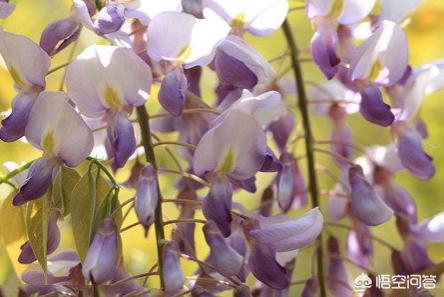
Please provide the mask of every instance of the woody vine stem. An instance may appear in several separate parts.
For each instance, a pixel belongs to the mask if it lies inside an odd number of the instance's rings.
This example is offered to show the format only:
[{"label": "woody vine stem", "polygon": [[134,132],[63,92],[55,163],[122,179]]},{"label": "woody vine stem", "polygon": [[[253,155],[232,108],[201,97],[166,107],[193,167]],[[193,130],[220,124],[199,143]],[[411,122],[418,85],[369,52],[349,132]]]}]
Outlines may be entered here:
[{"label": "woody vine stem", "polygon": [[[291,57],[292,66],[295,78],[298,98],[298,104],[300,109],[304,131],[305,148],[306,152],[309,183],[309,190],[313,207],[319,207],[319,192],[316,173],[314,150],[314,141],[313,134],[310,122],[310,118],[308,108],[308,103],[301,66],[299,59],[299,51],[288,20],[287,18],[283,23],[282,27],[289,49]],[[320,287],[320,297],[327,297],[324,279],[324,253],[323,249],[322,232],[318,238],[317,259],[317,270]]]},{"label": "woody vine stem", "polygon": [[[153,147],[149,122],[149,116],[145,107],[146,106],[138,106],[137,109],[137,117],[140,128],[141,129],[142,145],[144,149],[146,159],[153,167],[156,171],[156,175],[158,169]],[[156,241],[158,258],[158,269],[160,281],[161,289],[164,290],[163,269],[163,245],[165,240],[165,236],[163,227],[162,206],[162,197],[161,192],[159,187],[159,183],[157,183],[158,202],[155,211],[155,221],[154,221],[156,237]]]}]

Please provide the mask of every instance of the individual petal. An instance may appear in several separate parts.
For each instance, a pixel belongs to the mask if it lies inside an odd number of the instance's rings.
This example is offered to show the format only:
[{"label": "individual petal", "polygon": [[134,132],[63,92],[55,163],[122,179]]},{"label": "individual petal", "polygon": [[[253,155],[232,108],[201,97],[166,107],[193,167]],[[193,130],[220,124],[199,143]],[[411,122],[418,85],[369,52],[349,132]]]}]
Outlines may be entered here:
[{"label": "individual petal", "polygon": [[218,269],[218,271],[225,275],[231,276],[237,274],[241,270],[243,263],[243,257],[236,252],[227,242],[219,230],[217,225],[212,221],[208,221],[203,228],[205,239],[207,243],[210,248],[210,253],[207,259],[207,262]]},{"label": "individual petal", "polygon": [[341,219],[346,216],[349,207],[350,201],[348,197],[348,193],[342,184],[338,184],[332,189],[332,193],[329,197],[328,204],[328,212],[331,219],[336,221]]},{"label": "individual petal", "polygon": [[81,163],[89,154],[92,150],[93,146],[93,138],[92,133],[81,117],[75,110],[68,101],[69,100],[63,92],[42,92],[39,96],[31,111],[28,124],[25,131],[25,135],[28,141],[37,148],[42,149],[47,155],[61,158],[69,167],[74,167]]},{"label": "individual petal", "polygon": [[364,179],[362,168],[358,165],[354,165],[349,168],[349,179],[351,190],[351,209],[354,216],[362,222],[370,226],[380,225],[389,219],[393,213],[376,193],[373,187]]},{"label": "individual petal", "polygon": [[383,21],[372,35],[359,46],[352,56],[350,70],[351,80],[362,80],[390,86],[398,82],[403,77],[408,66],[408,46],[406,37],[404,32],[397,24],[390,21]]},{"label": "individual petal", "polygon": [[371,235],[369,227],[359,222],[354,222],[355,229],[349,231],[347,239],[347,252],[348,256],[353,262],[358,264],[364,267],[370,268],[372,263],[373,249],[373,244]]},{"label": "individual petal", "polygon": [[50,59],[46,52],[31,40],[29,38],[4,31],[0,28],[0,54],[3,58],[16,85],[20,90],[25,91],[40,90],[45,87],[45,78],[50,66]]},{"label": "individual petal", "polygon": [[309,18],[314,18],[319,16],[331,19],[335,19],[341,24],[346,25],[350,25],[358,22],[369,15],[375,4],[375,0],[364,1],[354,0],[309,0],[307,3],[307,14]]},{"label": "individual petal", "polygon": [[15,8],[15,4],[9,3],[8,2],[10,1],[2,1],[4,0],[0,1],[0,19],[2,19],[6,18],[10,15],[11,15]]},{"label": "individual petal", "polygon": [[[431,67],[436,68],[435,74],[432,79],[428,82],[428,84],[426,88],[426,93],[427,95],[432,93],[443,89],[444,87],[444,80],[443,76],[444,70],[444,60],[439,60],[432,63],[431,62]],[[428,66],[423,66],[426,67]]]},{"label": "individual petal", "polygon": [[328,114],[333,106],[337,106],[345,110],[347,114],[352,114],[357,112],[361,98],[359,93],[349,89],[345,87],[342,83],[337,80],[330,80],[310,88],[308,92],[308,96],[311,100],[316,101],[320,101],[321,103],[314,102],[312,103],[314,111],[321,114]]},{"label": "individual petal", "polygon": [[288,11],[288,3],[284,0],[265,0],[255,1],[255,5],[253,5],[247,0],[203,0],[204,14],[206,17],[210,17],[210,10],[223,18],[226,22],[232,26],[234,31],[241,31],[246,30],[255,35],[266,35],[271,33],[278,29],[286,18]]},{"label": "individual petal", "polygon": [[150,67],[135,53],[129,49],[112,46],[94,45],[84,50],[67,68],[66,81],[68,94],[82,113],[89,117],[97,117],[103,115],[107,109],[119,110],[126,106],[138,106],[143,105],[149,96],[152,82],[152,75]]},{"label": "individual petal", "polygon": [[381,12],[379,16],[381,20],[389,20],[395,22],[400,22],[406,17],[414,12],[416,8],[424,2],[424,0],[405,0],[401,3],[395,0],[385,0],[381,2]]},{"label": "individual petal", "polygon": [[[394,94],[394,99],[401,102],[400,112],[397,116],[397,121],[410,121],[416,116],[426,95],[434,87],[431,87],[438,77],[440,77],[444,71],[444,62],[441,71],[440,70],[439,65],[431,64],[426,64],[419,68],[414,70],[412,74],[405,84],[401,87],[399,91]],[[435,88],[439,89],[438,83]],[[442,86],[444,87],[444,81]]]},{"label": "individual petal", "polygon": [[252,89],[258,84],[258,79],[254,72],[247,67],[243,62],[229,55],[222,50],[218,49],[216,53],[215,60],[215,66],[216,72],[220,82],[224,84],[244,89]]},{"label": "individual petal", "polygon": [[139,221],[145,229],[146,233],[154,221],[155,217],[155,211],[158,201],[158,185],[157,176],[154,168],[150,165],[146,165],[142,170],[140,175],[135,198],[135,210]]},{"label": "individual petal", "polygon": [[420,272],[424,270],[433,265],[433,263],[429,256],[426,248],[423,243],[418,241],[414,238],[410,238],[405,242],[405,246],[401,253],[401,257],[406,270],[404,274],[415,274]]},{"label": "individual petal", "polygon": [[[277,120],[288,113],[287,109],[283,101],[280,93],[275,91],[270,91],[257,96],[253,95],[249,90],[243,90],[242,97],[233,104],[230,107],[225,113],[225,115],[235,109],[240,110],[250,115],[256,119],[261,125],[265,129],[273,122]],[[220,117],[223,118],[224,114]]]},{"label": "individual petal", "polygon": [[266,154],[265,159],[260,170],[262,172],[278,172],[282,169],[282,165],[281,163],[274,153],[271,149],[268,149]]},{"label": "individual petal", "polygon": [[210,192],[203,201],[202,210],[205,216],[209,220],[213,220],[217,225],[224,236],[224,237],[228,237],[231,232],[231,224],[232,218],[231,214],[232,200],[232,196],[233,192],[232,187],[229,181],[225,179],[216,179],[211,185]]},{"label": "individual petal", "polygon": [[390,106],[384,103],[381,92],[378,87],[373,85],[368,87],[361,91],[361,97],[362,99],[360,103],[360,112],[365,119],[372,123],[386,127],[392,124],[395,118],[395,117],[391,110]]},{"label": "individual petal", "polygon": [[[190,68],[196,66],[201,66],[209,64],[215,55],[215,50],[220,41],[227,36],[230,28],[220,20],[212,18],[210,19],[198,19],[191,15],[177,12],[165,12],[155,16],[150,23],[148,30],[148,53],[153,60],[157,61],[164,60],[175,61],[183,63],[185,68]],[[200,41],[205,40],[205,42]]]},{"label": "individual petal", "polygon": [[85,259],[83,263],[82,271],[85,278],[95,283],[100,283],[112,279],[115,271],[116,271],[119,260],[118,247],[118,239],[117,228],[112,218],[106,218],[101,224],[89,248]]},{"label": "individual petal", "polygon": [[337,37],[336,32],[328,23],[319,28],[317,32],[314,35],[311,41],[311,50],[313,59],[327,79],[332,79],[336,74],[338,70],[339,65],[341,61],[338,57],[336,53],[336,49]]},{"label": "individual petal", "polygon": [[109,157],[113,159],[113,169],[121,168],[125,165],[127,161],[136,150],[136,140],[134,128],[131,122],[125,114],[119,113],[111,117],[111,121],[108,126],[107,133],[108,137],[107,139],[109,146],[108,151]]},{"label": "individual petal", "polygon": [[269,129],[271,132],[275,141],[281,152],[285,150],[287,144],[291,134],[294,129],[295,125],[293,114],[291,112],[287,112],[284,116],[280,117],[278,120],[274,121],[269,125]]},{"label": "individual petal", "polygon": [[78,22],[74,18],[70,17],[68,18],[62,19],[52,23],[46,27],[41,36],[40,41],[40,45],[43,50],[49,55],[54,55],[56,54],[78,39],[80,34],[80,27]]},{"label": "individual petal", "polygon": [[340,252],[338,240],[334,237],[330,236],[328,240],[328,246],[327,244],[329,258],[328,259],[328,274],[327,283],[330,289],[335,297],[352,297],[352,289],[350,285],[350,279],[347,272],[346,268],[340,256]]},{"label": "individual petal", "polygon": [[[52,253],[56,250],[59,245],[60,241],[60,231],[57,225],[58,214],[55,210],[50,216],[48,223],[47,244],[47,253],[48,255]],[[29,264],[37,260],[29,241],[21,246],[21,252],[18,259],[18,262],[24,264]]]},{"label": "individual petal", "polygon": [[421,136],[417,131],[408,127],[404,123],[399,123],[393,128],[397,136],[397,140],[396,144],[397,152],[403,166],[419,179],[426,180],[432,178],[435,174],[436,169],[435,168],[432,157],[427,154],[423,149]]},{"label": "individual petal", "polygon": [[96,30],[96,32],[103,35],[113,33],[119,30],[125,21],[124,10],[122,6],[118,5],[110,4],[102,8],[98,14],[94,22],[94,26]]},{"label": "individual petal", "polygon": [[52,181],[52,177],[54,168],[56,164],[50,160],[44,157],[34,161],[30,168],[25,182],[13,199],[13,204],[16,206],[21,205],[29,201],[34,200],[39,198],[46,193]]},{"label": "individual petal", "polygon": [[83,0],[73,0],[73,6],[72,6],[74,14],[81,24],[87,28],[92,31],[95,31],[95,27],[93,22],[91,18],[91,12],[88,7],[86,2]]},{"label": "individual petal", "polygon": [[277,252],[283,252],[298,249],[309,244],[317,238],[321,231],[323,226],[323,217],[318,208],[314,208],[303,215],[293,220],[287,219],[281,221],[266,224],[265,221],[260,222],[260,227],[249,232],[249,235],[254,238],[257,242],[268,246]]},{"label": "individual petal", "polygon": [[165,293],[173,295],[182,289],[183,284],[186,279],[182,271],[182,267],[179,261],[179,253],[176,246],[174,242],[167,242],[163,248],[163,276],[165,287]]},{"label": "individual petal", "polygon": [[416,223],[417,217],[416,205],[414,201],[406,190],[393,184],[388,186],[384,190],[384,199],[387,204],[396,214],[401,215],[406,218],[412,223]]},{"label": "individual petal", "polygon": [[267,150],[264,131],[260,125],[253,117],[238,109],[233,109],[223,116],[220,120],[216,119],[217,124],[210,129],[200,140],[194,153],[193,162],[193,168],[196,174],[201,175],[207,172],[220,172],[226,174],[235,179],[244,180],[250,178],[261,168],[264,161]]},{"label": "individual petal", "polygon": [[341,123],[334,125],[331,136],[331,149],[336,155],[344,157],[340,158],[333,156],[333,159],[337,165],[341,168],[346,168],[348,164],[344,159],[351,160],[353,156],[354,151],[353,146],[353,138],[352,133],[349,127],[344,123]]},{"label": "individual petal", "polygon": [[277,175],[276,184],[276,196],[278,204],[282,211],[286,212],[290,210],[291,207],[300,208],[304,207],[308,203],[307,188],[303,176],[300,171],[296,160],[289,155],[284,153],[281,157],[282,169]]},{"label": "individual petal", "polygon": [[280,290],[286,289],[289,286],[290,282],[285,269],[275,259],[276,255],[275,251],[269,246],[265,244],[259,243],[253,243],[249,246],[251,248],[248,260],[248,265],[252,272],[255,277],[262,282],[273,289]]},{"label": "individual petal", "polygon": [[260,85],[269,84],[274,78],[276,74],[270,64],[254,49],[239,37],[231,35],[222,41],[218,47],[217,53],[215,59],[215,64],[216,72],[220,81],[225,84],[247,89],[252,89],[256,84]]},{"label": "individual petal", "polygon": [[1,122],[2,126],[0,129],[0,139],[6,142],[12,142],[24,136],[27,123],[28,123],[29,115],[34,104],[34,100],[36,99],[37,95],[32,93],[19,93],[14,99],[12,105],[12,110],[10,115]]},{"label": "individual petal", "polygon": [[180,116],[185,105],[186,95],[187,90],[188,86],[188,82],[186,77],[181,67],[176,67],[167,73],[162,81],[160,89],[158,95],[159,102],[162,106],[166,110],[176,117]]},{"label": "individual petal", "polygon": [[[139,20],[143,25],[148,26],[151,19],[152,19],[157,15],[163,12],[173,11],[174,12],[182,12],[182,0],[163,0],[161,1],[132,1],[134,2],[138,2],[137,6],[131,4],[126,7],[125,15],[129,18],[135,18]],[[187,4],[190,1],[186,1]]]},{"label": "individual petal", "polygon": [[444,211],[434,216],[426,219],[414,226],[413,227],[413,231],[416,236],[421,240],[429,242],[444,242]]}]

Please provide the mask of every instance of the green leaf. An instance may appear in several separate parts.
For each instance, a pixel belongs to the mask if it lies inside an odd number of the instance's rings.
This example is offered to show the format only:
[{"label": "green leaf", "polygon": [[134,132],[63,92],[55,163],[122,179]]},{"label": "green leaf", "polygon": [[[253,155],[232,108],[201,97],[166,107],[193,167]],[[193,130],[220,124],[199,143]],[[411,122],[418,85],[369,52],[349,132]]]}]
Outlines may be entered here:
[{"label": "green leaf", "polygon": [[48,235],[49,205],[49,198],[47,198],[51,196],[51,187],[46,194],[40,198],[27,203],[26,216],[26,224],[28,239],[31,245],[33,251],[44,272],[47,273],[47,239]]},{"label": "green leaf", "polygon": [[19,296],[19,290],[22,284],[20,280],[17,275],[16,271],[13,265],[5,244],[0,237],[0,262],[2,265],[0,271],[0,286],[4,295],[7,296]]},{"label": "green leaf", "polygon": [[[3,238],[5,245],[9,245],[9,244],[22,239],[26,236],[26,228],[23,214],[22,207],[17,207],[12,204],[12,200],[16,192],[12,192],[3,202],[0,209],[0,233]],[[13,226],[13,228],[10,227]]]},{"label": "green leaf", "polygon": [[107,181],[100,175],[100,171],[96,170],[89,170],[79,181],[72,191],[71,198],[71,212],[73,233],[77,251],[82,261],[85,259],[87,251],[94,233],[96,211],[105,199],[111,189],[111,187]]},{"label": "green leaf", "polygon": [[74,188],[81,178],[77,171],[68,167],[64,166],[59,171],[54,181],[53,186],[53,195],[52,197],[55,207],[59,209],[60,213],[64,216],[69,215],[70,211],[70,204],[71,194]]}]

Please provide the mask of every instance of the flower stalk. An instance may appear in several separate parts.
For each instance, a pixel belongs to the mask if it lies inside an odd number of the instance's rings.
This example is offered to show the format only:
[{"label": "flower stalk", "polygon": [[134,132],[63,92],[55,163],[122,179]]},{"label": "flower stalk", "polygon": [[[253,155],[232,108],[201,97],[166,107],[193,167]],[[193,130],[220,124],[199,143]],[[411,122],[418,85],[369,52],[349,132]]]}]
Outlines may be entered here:
[{"label": "flower stalk", "polygon": [[[292,66],[296,83],[298,98],[298,103],[301,113],[304,131],[304,136],[307,159],[309,183],[308,185],[313,207],[319,207],[319,192],[316,173],[314,150],[314,141],[308,108],[308,100],[305,88],[301,65],[299,58],[300,53],[291,29],[288,19],[286,19],[283,24],[282,27],[290,52]],[[322,234],[320,234],[317,240],[318,241],[317,258],[317,272],[320,284],[320,297],[327,297],[324,274],[324,256]]]},{"label": "flower stalk", "polygon": [[[157,174],[157,169],[158,169],[153,147],[149,122],[149,116],[145,107],[146,106],[140,106],[136,108],[137,112],[137,116],[139,125],[141,130],[142,144],[144,148],[145,155],[147,162],[151,163]],[[159,185],[158,186],[158,202],[155,211],[155,219],[154,223],[155,227],[156,239],[158,258],[158,263],[159,265],[158,270],[160,278],[161,289],[164,290],[164,281],[162,277],[163,265],[163,244],[165,240],[165,235],[163,227],[164,225],[162,214],[162,197]]]}]

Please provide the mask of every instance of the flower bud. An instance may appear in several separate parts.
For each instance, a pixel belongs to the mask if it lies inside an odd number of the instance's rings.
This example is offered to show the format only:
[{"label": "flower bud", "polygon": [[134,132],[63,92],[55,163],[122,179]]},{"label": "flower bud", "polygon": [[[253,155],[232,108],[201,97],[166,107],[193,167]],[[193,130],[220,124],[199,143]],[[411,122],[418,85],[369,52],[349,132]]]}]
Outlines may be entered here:
[{"label": "flower bud", "polygon": [[187,77],[185,75],[182,68],[180,66],[175,68],[167,73],[162,81],[158,96],[159,102],[162,106],[164,108],[174,116],[177,117],[181,115],[185,104],[188,85]]},{"label": "flower bud", "polygon": [[151,165],[146,165],[142,170],[139,179],[135,200],[135,211],[141,224],[145,229],[146,234],[149,228],[153,223],[155,218],[155,211],[158,201],[158,182],[155,170]]},{"label": "flower bud", "polygon": [[80,32],[80,26],[78,22],[73,18],[66,18],[52,23],[46,27],[41,36],[40,41],[40,45],[43,50],[50,55],[54,55],[61,51],[79,38]]},{"label": "flower bud", "polygon": [[112,165],[114,170],[118,169],[123,167],[134,152],[136,148],[136,141],[134,129],[131,122],[126,115],[121,113],[117,113],[112,118],[107,130],[108,137],[107,142],[107,151],[110,158],[113,158],[113,163]]},{"label": "flower bud", "polygon": [[220,232],[216,224],[212,221],[208,221],[203,228],[205,239],[208,244],[210,248],[210,253],[207,260],[209,264],[210,264],[217,268],[222,274],[231,276],[237,274],[241,270],[243,262],[243,258],[227,243],[225,239]]},{"label": "flower bud", "polygon": [[101,224],[89,248],[85,259],[83,263],[82,271],[85,278],[95,283],[101,283],[108,280],[111,280],[117,268],[119,260],[117,227],[111,218],[106,218]]},{"label": "flower bud", "polygon": [[370,226],[380,225],[389,219],[393,213],[391,210],[377,194],[372,186],[369,182],[365,180],[362,168],[358,165],[349,167],[349,180],[351,188],[351,209],[354,216],[362,222]]},{"label": "flower bud", "polygon": [[182,268],[180,264],[179,257],[179,253],[176,246],[174,242],[169,242],[164,245],[163,250],[163,268],[162,275],[164,282],[165,286],[165,290],[167,294],[174,294],[181,290],[184,283],[186,279],[183,273]]},{"label": "flower bud", "polygon": [[118,31],[121,27],[125,21],[124,11],[123,8],[118,5],[108,5],[101,9],[94,23],[94,26],[98,34],[104,35],[112,33]]}]

